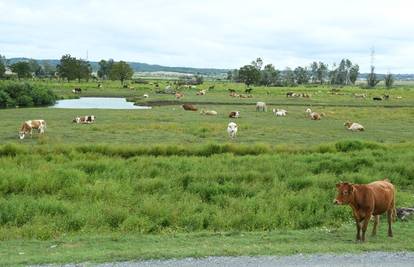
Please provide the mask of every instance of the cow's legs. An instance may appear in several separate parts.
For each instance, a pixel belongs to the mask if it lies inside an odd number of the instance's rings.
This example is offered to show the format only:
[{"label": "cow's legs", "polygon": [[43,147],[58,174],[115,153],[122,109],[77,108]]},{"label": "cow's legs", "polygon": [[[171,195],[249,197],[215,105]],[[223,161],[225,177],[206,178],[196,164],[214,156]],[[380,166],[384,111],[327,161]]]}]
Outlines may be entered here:
[{"label": "cow's legs", "polygon": [[372,213],[371,211],[365,214],[365,219],[364,217],[362,228],[362,239],[361,239],[364,243],[365,239],[365,235],[369,221],[371,217]]},{"label": "cow's legs", "polygon": [[361,239],[361,223],[359,219],[359,218],[356,217],[355,219],[356,229],[357,230],[356,235],[356,241],[362,240]]},{"label": "cow's legs", "polygon": [[372,232],[372,236],[375,236],[377,231],[377,227],[379,223],[379,215],[374,215],[374,224]]},{"label": "cow's legs", "polygon": [[392,228],[391,226],[392,222],[393,210],[391,209],[390,208],[387,212],[388,229],[388,235],[389,237],[393,237]]}]

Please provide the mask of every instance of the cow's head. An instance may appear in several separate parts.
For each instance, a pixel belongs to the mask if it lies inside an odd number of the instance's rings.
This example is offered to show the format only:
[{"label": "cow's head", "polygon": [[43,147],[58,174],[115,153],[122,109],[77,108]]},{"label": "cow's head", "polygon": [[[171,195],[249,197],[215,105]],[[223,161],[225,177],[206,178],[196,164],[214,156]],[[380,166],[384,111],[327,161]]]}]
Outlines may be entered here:
[{"label": "cow's head", "polygon": [[80,117],[75,117],[72,122],[75,123],[80,123]]},{"label": "cow's head", "polygon": [[345,182],[341,182],[336,184],[336,188],[338,192],[338,194],[336,198],[333,200],[334,204],[341,205],[345,205],[350,203],[352,198],[354,189],[352,183]]},{"label": "cow's head", "polygon": [[19,132],[19,137],[20,139],[24,139],[25,137],[26,132],[22,131]]},{"label": "cow's head", "polygon": [[352,124],[352,122],[348,121],[347,120],[344,124],[344,127],[345,125],[348,129]]}]

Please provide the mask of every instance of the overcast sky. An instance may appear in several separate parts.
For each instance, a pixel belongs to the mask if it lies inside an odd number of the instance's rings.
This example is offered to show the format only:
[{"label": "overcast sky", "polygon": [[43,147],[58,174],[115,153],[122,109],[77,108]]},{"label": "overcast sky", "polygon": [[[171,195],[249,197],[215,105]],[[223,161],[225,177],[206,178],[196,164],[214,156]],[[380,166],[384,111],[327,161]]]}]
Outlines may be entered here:
[{"label": "overcast sky", "polygon": [[280,1],[262,0],[247,1],[239,0],[130,0],[100,0],[60,1],[0,0],[0,53],[8,58],[15,57],[27,57],[39,59],[58,59],[64,54],[85,58],[88,50],[89,60],[113,58],[117,60],[134,61],[173,66],[236,68],[249,63],[257,57],[263,57],[265,64],[272,63],[279,69],[307,65],[316,59],[331,65],[345,57],[360,65],[362,73],[369,71],[371,47],[375,47],[375,64],[379,72],[414,73],[414,5],[412,0],[342,0],[317,0],[309,1],[287,0]]}]

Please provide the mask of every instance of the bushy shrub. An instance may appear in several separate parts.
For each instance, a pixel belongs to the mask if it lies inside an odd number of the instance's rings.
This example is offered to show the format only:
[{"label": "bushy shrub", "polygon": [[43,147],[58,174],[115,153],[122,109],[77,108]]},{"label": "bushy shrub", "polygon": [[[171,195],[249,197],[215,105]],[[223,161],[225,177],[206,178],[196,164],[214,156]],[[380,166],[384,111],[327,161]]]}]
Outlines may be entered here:
[{"label": "bushy shrub", "polygon": [[13,107],[17,105],[21,107],[39,106],[43,106],[52,105],[56,102],[57,97],[51,90],[40,87],[36,87],[30,84],[26,83],[19,83],[11,82],[9,83],[0,84],[0,108]]}]

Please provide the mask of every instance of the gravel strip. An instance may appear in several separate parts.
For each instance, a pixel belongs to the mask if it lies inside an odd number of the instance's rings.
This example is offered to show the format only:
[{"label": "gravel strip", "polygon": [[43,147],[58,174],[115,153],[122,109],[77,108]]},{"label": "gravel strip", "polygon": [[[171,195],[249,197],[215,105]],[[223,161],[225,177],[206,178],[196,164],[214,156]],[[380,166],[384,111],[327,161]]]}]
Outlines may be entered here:
[{"label": "gravel strip", "polygon": [[262,256],[216,257],[192,258],[161,260],[132,261],[126,262],[121,262],[98,264],[89,263],[58,265],[41,265],[44,266],[49,266],[79,267],[88,266],[111,267],[132,267],[141,266],[139,267],[158,266],[181,267],[194,266],[201,267],[206,266],[224,266],[228,267],[251,266],[310,266],[314,267],[347,266],[355,266],[360,267],[365,266],[369,267],[402,266],[414,266],[414,252],[368,252],[370,253],[356,254],[300,254],[289,256]]}]

